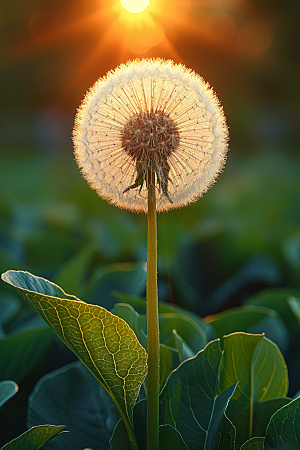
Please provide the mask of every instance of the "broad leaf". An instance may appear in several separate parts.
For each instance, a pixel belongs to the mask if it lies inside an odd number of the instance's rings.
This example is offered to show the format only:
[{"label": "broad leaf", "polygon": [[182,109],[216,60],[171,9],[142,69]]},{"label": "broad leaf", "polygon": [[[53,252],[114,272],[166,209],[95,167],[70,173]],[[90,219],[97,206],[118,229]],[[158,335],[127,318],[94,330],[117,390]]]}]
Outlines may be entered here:
[{"label": "broad leaf", "polygon": [[264,320],[269,317],[275,317],[277,314],[272,310],[258,306],[253,306],[249,305],[251,306],[238,307],[226,310],[226,311],[208,317],[208,321],[215,330],[220,338],[226,335],[230,334],[234,332],[243,332],[247,331],[251,328]]},{"label": "broad leaf", "polygon": [[40,424],[51,423],[55,425],[64,422],[69,432],[62,435],[59,441],[55,442],[51,441],[45,445],[45,450],[81,450],[86,447],[98,448],[100,446],[102,450],[109,449],[109,440],[120,415],[116,407],[106,392],[82,363],[78,361],[70,364],[43,377],[37,384],[29,399],[27,421],[28,427]]},{"label": "broad leaf", "polygon": [[1,450],[37,450],[41,448],[46,442],[60,434],[66,427],[64,426],[41,425],[32,428],[2,447]]},{"label": "broad leaf", "polygon": [[1,409],[2,405],[17,393],[19,389],[17,384],[13,381],[9,380],[5,380],[5,381],[0,382],[0,407]]},{"label": "broad leaf", "polygon": [[29,372],[37,365],[46,358],[48,352],[55,342],[55,334],[47,327],[44,324],[42,328],[30,329],[0,339],[0,379],[13,379],[20,383]]},{"label": "broad leaf", "polygon": [[251,305],[262,306],[271,309],[276,310],[281,318],[285,323],[288,329],[292,330],[298,327],[297,321],[289,307],[287,300],[290,296],[300,297],[300,290],[295,289],[291,288],[269,288],[260,291],[246,300],[245,305]]},{"label": "broad leaf", "polygon": [[142,325],[140,319],[140,315],[134,310],[132,306],[124,303],[119,303],[114,306],[111,312],[121,318],[132,328],[135,333],[137,338],[142,346],[147,350],[147,340],[146,331]]},{"label": "broad leaf", "polygon": [[[122,304],[118,303],[113,307],[112,313],[117,315],[127,322],[128,325],[132,328],[136,335],[139,341],[147,351],[146,323],[138,313],[134,310],[132,306],[124,303]],[[180,362],[179,353],[177,349],[161,344],[160,347],[160,385],[161,389],[162,389],[166,381],[172,370],[176,369]],[[147,378],[144,383],[147,385]],[[146,390],[148,388],[145,386]]]},{"label": "broad leaf", "polygon": [[221,338],[226,335],[236,332],[265,333],[267,337],[280,346],[283,351],[288,347],[289,339],[289,333],[284,323],[278,315],[277,311],[258,306],[249,305],[230,309],[215,315],[209,316],[208,320],[211,326],[215,329],[217,336]]},{"label": "broad leaf", "polygon": [[282,397],[278,398],[271,399],[263,402],[256,402],[254,408],[253,431],[253,436],[266,436],[266,429],[271,418],[274,413],[278,410],[292,401],[292,399],[287,397]]},{"label": "broad leaf", "polygon": [[86,304],[75,297],[66,295],[59,287],[48,281],[25,272],[16,271],[9,271],[2,275],[3,280],[14,286],[30,305],[46,322],[92,373],[110,395],[117,406],[123,419],[128,433],[133,437],[133,421],[132,416],[133,408],[141,386],[147,372],[146,352],[139,343],[134,333],[125,321],[98,306]]},{"label": "broad leaf", "polygon": [[263,437],[255,437],[245,442],[241,448],[241,450],[263,450],[264,448],[264,442],[265,438]]},{"label": "broad leaf", "polygon": [[[147,416],[147,401],[148,400],[144,399],[136,403],[133,416],[134,422],[135,434],[139,450],[146,450]],[[110,445],[112,450],[131,450],[130,442],[128,438],[125,434],[125,428],[123,420],[121,419],[116,426],[113,433],[110,441]]]},{"label": "broad leaf", "polygon": [[146,450],[146,445],[147,423],[147,399],[144,399],[136,403],[134,410],[134,419],[135,433],[139,449],[140,450]]},{"label": "broad leaf", "polygon": [[[111,450],[132,450],[126,431],[123,420],[121,418],[115,427],[115,428],[109,442]],[[140,446],[138,450],[141,450]]]},{"label": "broad leaf", "polygon": [[224,415],[219,428],[215,433],[211,450],[235,450],[235,442],[236,432],[235,428],[231,422],[225,414]]},{"label": "broad leaf", "polygon": [[[159,428],[159,450],[168,450],[172,449],[181,450],[188,450],[188,448],[184,442],[179,432],[174,428],[170,425],[161,425]],[[131,450],[131,448],[126,432],[124,425],[122,420],[120,420],[115,429],[112,437],[110,441],[111,449],[114,450]],[[143,431],[143,436],[137,436],[139,445],[139,450],[146,450],[146,424],[144,424]],[[135,423],[136,427],[140,427],[140,423]]]},{"label": "broad leaf", "polygon": [[190,348],[187,344],[177,332],[177,331],[178,330],[174,329],[172,331],[175,343],[175,347],[178,351],[180,360],[180,363],[187,359],[192,357],[196,355],[195,354]]},{"label": "broad leaf", "polygon": [[161,425],[159,428],[159,450],[168,450],[172,449],[181,450],[188,450],[187,446],[183,440],[180,434],[175,428],[168,424],[166,425]]},{"label": "broad leaf", "polygon": [[300,398],[299,398],[292,401],[287,405],[278,410],[272,417],[267,428],[264,446],[264,450],[298,450],[300,447]]},{"label": "broad leaf", "polygon": [[180,362],[180,358],[178,350],[172,348],[162,344],[160,346],[160,390],[162,390],[168,378],[172,371],[176,369],[179,366]]},{"label": "broad leaf", "polygon": [[159,315],[160,329],[160,341],[164,344],[170,346],[174,346],[174,336],[172,332],[174,328],[176,331],[183,339],[194,353],[194,355],[198,352],[204,348],[207,342],[206,336],[204,332],[200,326],[191,318],[178,313],[164,313]]},{"label": "broad leaf", "polygon": [[229,400],[233,394],[236,387],[235,383],[219,395],[219,377],[223,353],[220,349],[219,344],[219,340],[210,343],[194,357],[182,363],[176,370],[172,372],[160,396],[160,424],[169,424],[179,431],[185,442],[190,450],[210,449],[215,433],[219,430],[220,424]]},{"label": "broad leaf", "polygon": [[236,428],[237,433],[236,442],[238,448],[248,439],[253,438],[253,420],[255,403],[279,397],[285,396],[288,388],[287,368],[283,358],[277,346],[267,339],[262,335],[253,335],[242,333],[236,333],[225,337],[223,341],[224,349],[224,356],[222,364],[220,383],[221,392],[239,380],[238,386],[231,400],[226,413]]}]

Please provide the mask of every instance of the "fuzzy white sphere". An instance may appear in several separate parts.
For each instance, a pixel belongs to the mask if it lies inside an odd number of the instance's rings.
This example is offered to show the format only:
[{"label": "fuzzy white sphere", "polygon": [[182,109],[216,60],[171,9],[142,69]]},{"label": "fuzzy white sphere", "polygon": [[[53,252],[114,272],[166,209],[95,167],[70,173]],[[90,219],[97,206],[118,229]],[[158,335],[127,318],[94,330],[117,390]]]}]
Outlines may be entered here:
[{"label": "fuzzy white sphere", "polygon": [[130,62],[121,65],[96,82],[87,93],[77,113],[73,135],[76,160],[90,186],[97,191],[98,195],[116,206],[136,212],[147,213],[147,175],[151,169],[156,175],[157,212],[162,212],[175,208],[186,206],[200,198],[214,182],[225,163],[228,146],[228,131],[223,111],[218,99],[207,83],[198,75],[180,64],[159,59],[145,59]]}]

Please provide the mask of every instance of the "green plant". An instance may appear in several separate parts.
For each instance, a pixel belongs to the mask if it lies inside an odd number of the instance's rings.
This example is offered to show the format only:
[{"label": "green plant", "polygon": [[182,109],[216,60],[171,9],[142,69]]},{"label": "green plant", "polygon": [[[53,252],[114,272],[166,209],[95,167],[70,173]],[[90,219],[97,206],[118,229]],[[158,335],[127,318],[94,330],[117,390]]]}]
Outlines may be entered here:
[{"label": "green plant", "polygon": [[[161,304],[160,325],[162,363],[161,367],[160,410],[160,449],[170,448],[195,449],[282,449],[291,442],[291,449],[297,449],[299,399],[293,400],[286,396],[288,385],[286,364],[277,346],[262,335],[237,332],[206,343],[214,331],[207,322],[183,309]],[[69,433],[60,434],[56,439],[54,449],[81,449],[93,445],[94,449],[118,449],[129,450],[133,447],[126,431],[131,426],[140,450],[146,449],[147,399],[143,398],[133,404],[143,381],[143,390],[148,391],[145,377],[146,317],[146,301],[141,299],[123,296],[122,300],[130,302],[116,304],[112,314],[99,306],[89,305],[74,297],[66,294],[56,285],[26,272],[9,271],[2,278],[14,287],[74,352],[89,370],[76,363],[59,370],[41,380],[34,391],[29,402],[28,419],[29,426],[37,426],[38,422],[59,422],[67,419]],[[125,402],[120,391],[118,381],[128,370],[128,366],[132,367],[126,387],[128,397]],[[118,341],[119,352],[115,352],[116,366],[108,356]],[[107,347],[103,346],[103,324],[111,327],[107,332]],[[121,331],[119,335],[115,333],[115,326],[119,326]],[[99,392],[99,385],[95,377],[105,388]],[[115,403],[110,401],[105,392],[110,394]],[[140,315],[129,303],[139,308]],[[128,414],[133,410],[133,423]],[[285,425],[278,428],[278,422]],[[262,317],[256,317],[258,323]],[[61,404],[66,405],[62,411]]]},{"label": "green plant", "polygon": [[[198,199],[212,184],[223,165],[227,148],[227,130],[223,114],[216,98],[201,78],[180,66],[159,60],[144,60],[122,66],[97,83],[87,95],[77,115],[74,135],[75,155],[85,177],[100,195],[119,207],[148,214],[147,303],[135,298],[136,305],[145,310],[141,315],[127,303],[116,304],[112,312],[100,306],[85,303],[74,296],[66,294],[59,286],[27,272],[9,271],[2,275],[3,280],[15,287],[28,303],[46,322],[87,368],[87,372],[77,363],[46,378],[39,384],[31,397],[27,422],[34,427],[27,432],[3,448],[19,448],[26,439],[34,450],[59,433],[58,448],[71,449],[89,446],[119,450],[154,450],[172,448],[195,450],[270,448],[279,442],[297,442],[298,401],[286,397],[288,385],[287,370],[283,357],[277,346],[261,334],[235,333],[238,321],[233,314],[211,318],[208,323],[184,310],[168,310],[158,315],[157,278],[157,246],[156,213],[186,205]],[[81,411],[75,421],[76,395],[73,408],[66,407],[63,416],[56,402],[53,380],[80,392],[79,400]],[[55,422],[69,416],[75,439],[62,432],[64,425],[35,427],[37,420]],[[251,314],[248,326],[253,326],[263,318],[275,315],[263,308],[249,306],[244,312]],[[277,427],[279,421],[294,425],[294,434]],[[90,372],[104,389],[99,393],[99,385],[90,380]],[[97,427],[93,421],[99,416],[103,427]],[[101,412],[97,409],[101,400],[106,403]],[[290,304],[297,317],[296,302]],[[92,253],[90,248],[83,260]],[[90,410],[95,397],[98,401]],[[84,429],[77,429],[77,423]]]}]

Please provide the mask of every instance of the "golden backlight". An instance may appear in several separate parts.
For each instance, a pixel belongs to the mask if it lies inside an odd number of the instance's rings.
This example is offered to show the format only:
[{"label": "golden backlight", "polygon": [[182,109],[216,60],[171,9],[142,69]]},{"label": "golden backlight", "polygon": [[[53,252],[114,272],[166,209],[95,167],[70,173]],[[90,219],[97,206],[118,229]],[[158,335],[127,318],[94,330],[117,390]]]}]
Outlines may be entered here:
[{"label": "golden backlight", "polygon": [[148,6],[150,2],[149,0],[120,0],[121,5],[128,11],[132,13],[139,13],[145,10]]}]

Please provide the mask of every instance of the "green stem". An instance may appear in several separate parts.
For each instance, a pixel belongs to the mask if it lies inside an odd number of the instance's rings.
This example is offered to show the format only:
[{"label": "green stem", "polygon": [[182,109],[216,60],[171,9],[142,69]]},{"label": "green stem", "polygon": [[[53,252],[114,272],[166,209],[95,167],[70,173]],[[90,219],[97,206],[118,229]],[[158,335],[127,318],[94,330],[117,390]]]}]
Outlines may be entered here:
[{"label": "green stem", "polygon": [[148,239],[147,262],[147,318],[148,360],[148,374],[147,417],[147,450],[158,450],[159,446],[159,329],[158,306],[157,279],[157,232],[156,209],[155,176],[155,172],[149,169],[148,174]]}]

